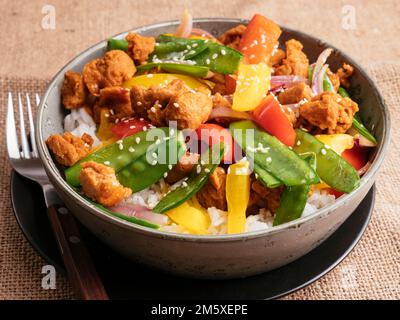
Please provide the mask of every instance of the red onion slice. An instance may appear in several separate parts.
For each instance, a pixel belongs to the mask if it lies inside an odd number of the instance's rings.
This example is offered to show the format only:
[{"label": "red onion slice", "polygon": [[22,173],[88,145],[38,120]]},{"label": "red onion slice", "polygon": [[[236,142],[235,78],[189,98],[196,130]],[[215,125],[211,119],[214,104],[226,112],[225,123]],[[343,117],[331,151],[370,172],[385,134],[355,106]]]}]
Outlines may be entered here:
[{"label": "red onion slice", "polygon": [[208,120],[211,120],[217,118],[230,118],[239,119],[250,120],[252,119],[251,115],[245,112],[237,111],[232,109],[228,107],[214,107],[211,112]]},{"label": "red onion slice", "polygon": [[191,34],[197,36],[203,37],[211,39],[215,39],[215,37],[209,32],[203,29],[197,28],[192,28],[192,30]]},{"label": "red onion slice", "polygon": [[180,24],[175,32],[175,36],[185,38],[190,36],[192,32],[193,22],[192,16],[189,14],[188,10],[185,9],[183,12],[182,18],[181,19]]},{"label": "red onion slice", "polygon": [[300,76],[292,75],[281,75],[279,76],[272,76],[271,79],[271,86],[272,88],[284,86],[289,87],[299,83],[306,83],[309,81],[305,78]]},{"label": "red onion slice", "polygon": [[319,92],[318,76],[329,56],[332,53],[333,49],[331,48],[327,48],[320,54],[315,64],[312,80],[312,89],[315,95],[323,92]]},{"label": "red onion slice", "polygon": [[107,208],[110,210],[127,216],[145,220],[159,225],[164,225],[168,223],[168,218],[166,215],[155,213],[143,206],[138,205],[134,204],[124,203],[126,204],[120,204]]},{"label": "red onion slice", "polygon": [[328,67],[328,64],[325,64],[321,69],[319,72],[319,74],[317,76],[317,85],[318,91],[317,89],[317,94],[323,93],[324,92],[323,83],[326,71]]}]

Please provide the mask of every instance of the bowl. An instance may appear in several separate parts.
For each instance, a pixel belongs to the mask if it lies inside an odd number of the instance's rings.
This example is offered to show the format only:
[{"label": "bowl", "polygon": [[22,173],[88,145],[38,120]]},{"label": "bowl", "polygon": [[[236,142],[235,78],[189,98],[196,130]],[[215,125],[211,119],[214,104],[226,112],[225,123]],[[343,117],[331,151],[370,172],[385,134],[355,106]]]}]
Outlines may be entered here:
[{"label": "bowl", "polygon": [[[333,47],[334,51],[329,60],[329,64],[334,70],[346,62],[354,66],[355,72],[351,80],[351,95],[361,106],[360,114],[364,123],[375,135],[378,141],[378,145],[371,157],[372,164],[368,172],[362,177],[360,187],[351,193],[341,197],[333,204],[321,209],[313,214],[279,226],[265,230],[231,235],[203,236],[169,233],[136,225],[104,213],[83,198],[66,183],[47,149],[45,141],[49,135],[63,132],[62,121],[66,113],[61,103],[60,94],[65,72],[70,69],[80,72],[85,63],[106,53],[107,42],[103,41],[81,53],[63,67],[51,81],[39,107],[37,118],[37,137],[39,154],[47,174],[65,204],[79,221],[101,240],[118,252],[135,261],[167,272],[189,277],[215,279],[244,277],[261,273],[280,267],[306,254],[324,241],[349,217],[365,196],[373,184],[378,170],[388,149],[390,125],[389,112],[376,86],[363,69],[349,57],[329,44],[301,32],[282,27],[281,44],[293,37],[303,43],[305,52],[311,61],[315,61],[319,54],[327,47]],[[209,31],[216,36],[240,23],[247,24],[247,20],[231,19],[194,19],[195,26]],[[146,26],[132,30],[146,36],[173,32],[179,22],[171,21]],[[126,32],[114,37],[121,38],[125,36]]]}]

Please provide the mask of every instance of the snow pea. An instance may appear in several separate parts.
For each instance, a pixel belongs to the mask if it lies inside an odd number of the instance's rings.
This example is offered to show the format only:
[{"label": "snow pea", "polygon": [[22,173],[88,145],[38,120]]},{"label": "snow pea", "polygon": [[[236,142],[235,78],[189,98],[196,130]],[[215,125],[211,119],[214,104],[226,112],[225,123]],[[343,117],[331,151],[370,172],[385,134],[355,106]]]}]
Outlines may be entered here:
[{"label": "snow pea", "polygon": [[219,44],[210,40],[194,39],[188,39],[165,35],[162,35],[157,38],[158,43],[149,59],[149,63],[157,59],[162,61],[179,59],[192,61],[199,66],[208,67],[211,71],[223,74],[231,74],[236,71],[243,56],[239,51]]},{"label": "snow pea", "polygon": [[316,154],[317,162],[316,170],[320,178],[335,190],[346,193],[349,193],[359,186],[360,180],[358,173],[350,164],[330,148],[325,145],[312,135],[300,129],[296,129],[297,138],[293,150],[299,154],[308,152],[312,152]]},{"label": "snow pea", "polygon": [[175,165],[183,155],[185,151],[183,135],[174,133],[172,136],[171,133],[167,141],[160,138],[160,142],[149,147],[145,154],[136,159],[117,173],[117,178],[122,185],[131,189],[135,192],[140,191],[152,185],[161,179],[171,166]]},{"label": "snow pea", "polygon": [[208,74],[209,68],[204,66],[200,66],[187,64],[183,63],[178,63],[162,62],[160,63],[147,63],[143,65],[137,67],[137,71],[141,72],[152,69],[157,68],[157,69],[172,73],[184,74],[189,75],[195,77],[204,77]]},{"label": "snow pea", "polygon": [[[314,184],[319,182],[319,178],[314,169],[294,152],[276,138],[260,130],[250,121],[239,121],[230,124],[230,130],[235,140],[244,151],[247,157],[254,160],[254,163],[287,186],[303,185],[308,184]],[[254,135],[254,139],[245,139],[246,130],[253,128]]]},{"label": "snow pea", "polygon": [[[357,112],[353,118],[353,122],[352,126],[359,134],[363,136],[367,139],[375,144],[377,144],[377,140],[362,123],[358,114]],[[338,91],[338,92],[342,97],[347,98],[345,97],[350,97],[347,91],[342,87],[340,87]]]},{"label": "snow pea", "polygon": [[89,161],[94,161],[112,167],[117,172],[118,172],[131,163],[146,153],[149,147],[153,146],[155,141],[150,141],[147,137],[153,136],[158,133],[160,135],[169,136],[169,128],[158,128],[146,131],[142,131],[118,141],[108,145],[101,149],[90,154],[86,157],[82,159],[73,166],[66,169],[65,174],[67,182],[72,186],[76,187],[80,185],[79,178],[81,170],[81,163]]},{"label": "snow pea", "polygon": [[107,46],[108,50],[118,50],[127,51],[128,49],[128,41],[127,41],[124,39],[117,39],[109,38],[107,42]]},{"label": "snow pea", "polygon": [[[303,185],[301,186],[290,186],[286,187],[282,194],[281,198],[280,203],[273,221],[273,227],[296,219],[300,218],[303,212],[307,202],[308,196],[312,185]],[[316,155],[313,153],[306,153],[306,154],[299,155],[306,161],[315,169],[316,167]]]},{"label": "snow pea", "polygon": [[[212,172],[216,169],[220,162],[224,153],[224,149],[223,144],[216,143],[208,150],[201,155],[199,164],[194,166],[187,180],[182,183],[179,187],[170,192],[163,198],[160,201],[153,209],[154,212],[159,213],[164,213],[174,208],[179,206],[187,200],[191,198],[204,186]],[[202,170],[197,170],[199,165]]]}]

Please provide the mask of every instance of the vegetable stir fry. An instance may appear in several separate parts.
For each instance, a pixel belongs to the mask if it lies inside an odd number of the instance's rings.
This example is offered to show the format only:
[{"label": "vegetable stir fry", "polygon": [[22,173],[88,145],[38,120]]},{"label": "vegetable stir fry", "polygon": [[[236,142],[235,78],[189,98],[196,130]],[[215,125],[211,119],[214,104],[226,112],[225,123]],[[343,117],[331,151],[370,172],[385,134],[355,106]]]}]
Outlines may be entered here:
[{"label": "vegetable stir fry", "polygon": [[332,203],[343,194],[352,192],[359,186],[360,178],[369,168],[369,155],[377,143],[373,134],[363,124],[358,112],[361,107],[350,96],[353,67],[345,63],[337,70],[332,70],[328,63],[332,49],[323,50],[316,61],[310,61],[304,52],[302,43],[294,38],[280,44],[281,28],[263,15],[256,14],[247,25],[238,25],[216,38],[207,31],[193,28],[191,15],[186,11],[175,34],[164,34],[147,37],[131,32],[124,38],[108,40],[108,50],[103,56],[88,62],[81,72],[66,71],[62,91],[62,104],[69,112],[64,121],[65,132],[48,137],[46,142],[55,160],[64,172],[66,180],[76,191],[107,214],[147,227],[172,232],[194,234],[232,234],[271,228],[297,219]]}]

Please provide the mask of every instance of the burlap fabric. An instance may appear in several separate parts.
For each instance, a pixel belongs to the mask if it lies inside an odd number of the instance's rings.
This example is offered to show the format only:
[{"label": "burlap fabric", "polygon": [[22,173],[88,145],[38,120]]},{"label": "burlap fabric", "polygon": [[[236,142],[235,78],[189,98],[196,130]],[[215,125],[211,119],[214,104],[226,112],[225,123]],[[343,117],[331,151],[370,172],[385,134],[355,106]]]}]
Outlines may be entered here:
[{"label": "burlap fabric", "polygon": [[[64,63],[89,46],[113,34],[145,24],[178,18],[183,8],[188,7],[195,17],[233,17],[248,18],[257,11],[282,24],[312,34],[329,42],[348,53],[368,69],[379,85],[391,110],[393,127],[391,149],[378,176],[376,205],[371,223],[356,249],[333,271],[312,285],[284,299],[400,299],[400,218],[399,214],[400,201],[397,195],[400,174],[397,169],[398,164],[400,131],[396,121],[400,119],[400,67],[398,63],[400,52],[396,23],[398,19],[399,3],[395,0],[368,1],[358,0],[345,1],[337,0],[286,0],[274,1],[240,0],[220,1],[198,0],[173,1],[169,0],[123,1],[114,0],[104,1],[89,0],[85,1],[69,1],[57,0],[47,1],[29,0],[0,1],[2,16],[0,20],[1,40],[0,91],[0,135],[4,137],[6,92],[43,92],[46,81],[60,69]],[[9,195],[9,178],[10,168],[7,162],[3,138],[0,149],[0,299],[68,299],[75,298],[68,283],[62,276],[57,276],[57,289],[48,291],[41,289],[41,268],[45,263],[33,250],[26,241],[19,229],[12,214]],[[56,24],[54,29],[44,29],[42,25],[47,3],[55,8]],[[382,65],[384,61],[394,63]]]}]

